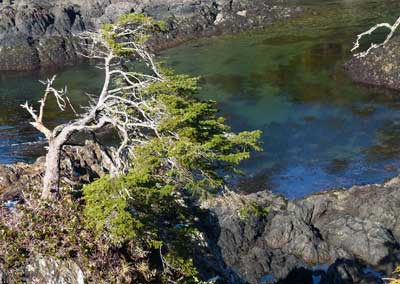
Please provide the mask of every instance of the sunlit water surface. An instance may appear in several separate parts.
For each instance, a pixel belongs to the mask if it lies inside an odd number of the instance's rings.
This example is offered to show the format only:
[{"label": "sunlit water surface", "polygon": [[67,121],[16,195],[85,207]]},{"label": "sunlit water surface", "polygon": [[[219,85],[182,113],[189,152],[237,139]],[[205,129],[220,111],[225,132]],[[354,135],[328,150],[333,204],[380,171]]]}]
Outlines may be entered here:
[{"label": "sunlit water surface", "polygon": [[[400,172],[400,93],[368,88],[352,83],[343,71],[342,64],[351,56],[349,52],[354,36],[368,26],[381,20],[393,21],[400,12],[400,3],[393,1],[302,1],[317,11],[314,16],[296,20],[289,24],[278,24],[264,31],[245,35],[229,36],[199,40],[164,52],[160,55],[177,71],[201,76],[202,89],[198,98],[216,100],[221,111],[235,131],[258,129],[263,131],[263,152],[254,154],[252,159],[244,163],[245,177],[239,183],[241,189],[248,192],[270,189],[294,198],[324,189],[382,182]],[[42,86],[36,81],[50,74],[19,74],[5,74],[0,79],[0,163],[31,161],[43,152],[44,144],[41,137],[28,123],[29,116],[18,106],[26,100],[37,101],[40,97]],[[58,73],[59,86],[68,83],[70,95],[75,104],[85,104],[84,92],[95,92],[101,80],[101,72],[89,66],[77,66]],[[47,119],[53,125],[70,117],[70,113],[60,115],[53,104],[48,106]]]}]

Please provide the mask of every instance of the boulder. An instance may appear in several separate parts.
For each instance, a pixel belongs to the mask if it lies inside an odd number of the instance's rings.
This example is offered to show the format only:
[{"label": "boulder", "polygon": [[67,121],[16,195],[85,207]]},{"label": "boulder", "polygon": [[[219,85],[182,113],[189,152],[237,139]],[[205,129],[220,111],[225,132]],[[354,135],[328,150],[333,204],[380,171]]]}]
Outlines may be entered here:
[{"label": "boulder", "polygon": [[384,46],[373,50],[366,56],[361,58],[353,57],[345,64],[345,68],[352,79],[357,82],[365,84],[386,87],[386,88],[400,90],[400,54],[399,50],[400,42],[400,37],[394,37]]},{"label": "boulder", "polygon": [[52,257],[46,256],[38,256],[33,259],[30,262],[25,268],[25,279],[26,283],[31,284],[84,284],[84,276],[82,271],[76,263],[70,260],[64,261],[58,260]]}]

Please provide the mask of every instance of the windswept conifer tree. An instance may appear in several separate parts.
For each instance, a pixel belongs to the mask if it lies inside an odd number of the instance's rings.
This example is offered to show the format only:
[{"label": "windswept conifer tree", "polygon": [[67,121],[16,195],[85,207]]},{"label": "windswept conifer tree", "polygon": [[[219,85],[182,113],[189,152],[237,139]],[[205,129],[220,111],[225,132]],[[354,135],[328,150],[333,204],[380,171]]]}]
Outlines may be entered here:
[{"label": "windswept conifer tree", "polygon": [[118,176],[124,173],[135,172],[143,179],[150,178],[160,184],[165,184],[166,188],[214,189],[224,187],[223,175],[234,170],[236,165],[242,160],[249,157],[249,150],[259,149],[257,142],[260,135],[259,131],[234,134],[217,114],[214,103],[196,101],[190,96],[197,91],[197,79],[181,75],[174,75],[171,71],[160,68],[147,48],[146,43],[153,32],[163,32],[165,24],[140,14],[130,14],[120,17],[115,24],[104,25],[99,31],[87,32],[77,35],[83,42],[83,55],[98,62],[104,71],[104,82],[100,93],[90,98],[89,105],[73,120],[50,129],[43,122],[46,104],[50,97],[54,96],[61,111],[68,107],[72,107],[65,90],[58,90],[53,87],[55,77],[47,81],[44,95],[40,102],[38,114],[28,102],[21,106],[31,114],[33,120],[32,125],[47,137],[48,149],[42,195],[42,199],[57,199],[59,195],[61,150],[73,134],[80,132],[92,132],[106,127],[113,128],[119,135],[120,141],[115,150],[109,149],[103,156],[112,160],[111,176]]}]

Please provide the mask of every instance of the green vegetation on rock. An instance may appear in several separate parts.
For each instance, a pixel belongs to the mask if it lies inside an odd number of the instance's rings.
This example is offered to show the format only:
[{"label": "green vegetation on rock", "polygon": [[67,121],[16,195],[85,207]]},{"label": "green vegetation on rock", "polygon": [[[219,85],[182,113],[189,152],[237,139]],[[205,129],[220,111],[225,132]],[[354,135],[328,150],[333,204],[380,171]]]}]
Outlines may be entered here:
[{"label": "green vegetation on rock", "polygon": [[251,216],[260,217],[267,217],[270,211],[270,208],[268,207],[262,207],[255,202],[253,202],[251,203],[246,205],[246,206],[239,209],[239,216],[243,219],[247,219],[251,217]]}]

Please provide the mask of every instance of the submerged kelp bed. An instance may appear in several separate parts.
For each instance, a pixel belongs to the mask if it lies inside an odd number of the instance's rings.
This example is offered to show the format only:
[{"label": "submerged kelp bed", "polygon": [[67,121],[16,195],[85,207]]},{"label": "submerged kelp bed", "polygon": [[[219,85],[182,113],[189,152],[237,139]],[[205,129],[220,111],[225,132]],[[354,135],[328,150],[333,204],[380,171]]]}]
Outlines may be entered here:
[{"label": "submerged kelp bed", "polygon": [[[264,133],[263,139],[265,151],[254,155],[253,159],[245,164],[246,177],[238,183],[243,191],[255,191],[267,188],[281,192],[290,197],[295,197],[326,188],[380,182],[396,174],[400,165],[400,132],[399,115],[400,97],[397,93],[367,88],[351,83],[341,66],[350,55],[349,50],[356,35],[372,23],[384,20],[394,20],[400,10],[400,4],[396,1],[326,1],[322,4],[311,1],[301,1],[313,10],[304,17],[287,22],[276,24],[264,31],[239,35],[199,40],[162,53],[163,60],[180,72],[202,76],[202,91],[199,97],[216,100],[224,115],[235,130],[252,129],[262,129]],[[0,163],[31,161],[43,153],[44,144],[37,132],[27,123],[28,116],[18,105],[28,100],[33,101],[41,95],[42,86],[36,81],[58,73],[58,86],[68,85],[74,105],[84,104],[87,99],[82,93],[94,93],[101,79],[101,71],[86,64],[64,70],[43,73],[5,74],[0,79],[0,122]],[[48,107],[47,120],[55,124],[61,120],[70,117],[72,113],[60,114],[53,103]],[[375,40],[383,35],[376,35]]]}]

